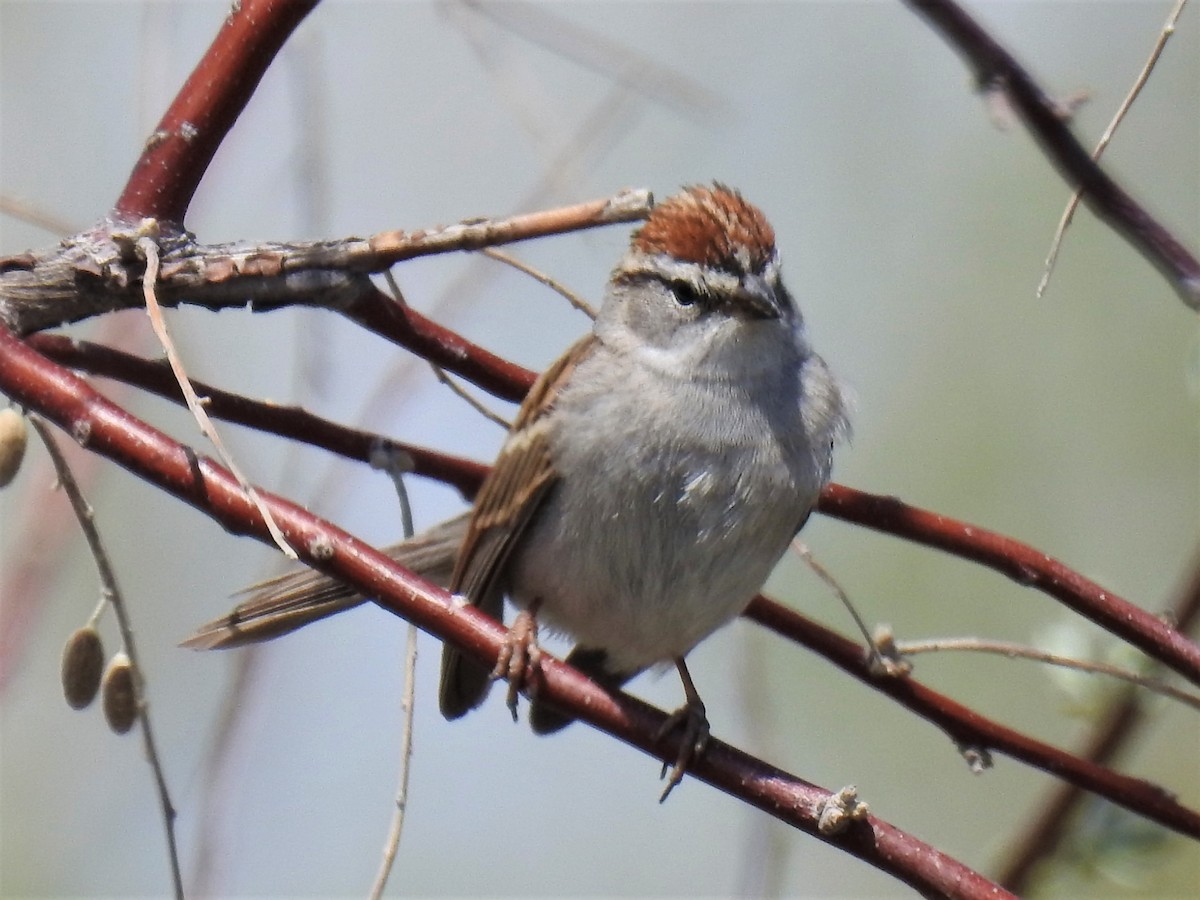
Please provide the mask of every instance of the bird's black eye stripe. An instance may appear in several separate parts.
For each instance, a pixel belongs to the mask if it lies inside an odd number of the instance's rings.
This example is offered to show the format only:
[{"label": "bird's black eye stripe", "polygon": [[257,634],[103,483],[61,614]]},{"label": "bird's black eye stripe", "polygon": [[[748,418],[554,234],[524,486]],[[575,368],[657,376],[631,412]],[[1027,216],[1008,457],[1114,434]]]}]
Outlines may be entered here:
[{"label": "bird's black eye stripe", "polygon": [[672,283],[672,288],[676,301],[679,305],[687,307],[701,302],[702,298],[700,294],[691,283],[684,281],[677,281]]}]

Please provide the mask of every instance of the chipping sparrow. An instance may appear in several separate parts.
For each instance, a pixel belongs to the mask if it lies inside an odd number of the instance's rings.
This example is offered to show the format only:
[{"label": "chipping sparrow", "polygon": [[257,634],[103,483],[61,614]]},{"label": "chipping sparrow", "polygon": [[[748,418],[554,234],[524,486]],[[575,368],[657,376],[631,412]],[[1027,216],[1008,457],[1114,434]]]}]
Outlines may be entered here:
[{"label": "chipping sparrow", "polygon": [[[699,642],[745,609],[810,513],[830,473],[832,446],[847,427],[841,391],[823,362],[809,347],[799,312],[781,280],[773,230],[761,212],[728,187],[692,187],[656,206],[613,273],[594,329],[547,369],[530,391],[472,510],[388,551],[400,561],[449,587],[498,620],[506,595],[522,610],[494,674],[447,645],[443,653],[440,705],[446,718],[457,718],[482,702],[495,675],[509,677],[510,707],[538,661],[535,620],[571,636],[577,644],[567,660],[612,690],[648,667],[674,662],[683,680],[687,703],[667,724],[685,728],[683,748],[663,797],[678,783],[689,760],[702,751],[709,732],[703,707],[683,660]],[[202,628],[186,646],[223,647],[270,638],[363,601],[328,577],[305,572],[270,581],[229,616]],[[572,720],[534,698],[529,716],[535,731],[548,734]]]}]

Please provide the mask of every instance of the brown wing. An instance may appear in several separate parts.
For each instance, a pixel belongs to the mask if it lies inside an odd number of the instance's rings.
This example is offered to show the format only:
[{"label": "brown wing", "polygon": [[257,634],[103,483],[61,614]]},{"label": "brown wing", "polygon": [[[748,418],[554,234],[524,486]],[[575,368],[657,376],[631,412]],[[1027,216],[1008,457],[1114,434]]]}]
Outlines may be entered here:
[{"label": "brown wing", "polygon": [[[194,649],[224,649],[272,639],[329,616],[354,607],[364,602],[364,598],[348,585],[314,570],[300,569],[268,580],[242,591],[248,597],[227,615],[207,623],[180,645]],[[387,548],[382,551],[407,568],[436,584],[448,586],[457,553],[467,526],[467,515],[463,514],[441,523],[397,545]]]},{"label": "brown wing", "polygon": [[[480,491],[451,578],[450,591],[464,595],[469,602],[497,620],[502,617],[505,585],[502,577],[506,563],[556,478],[550,453],[548,413],[556,397],[580,361],[590,353],[596,340],[590,335],[577,342],[539,377],[523,401],[507,440]],[[491,681],[488,671],[447,644],[443,651],[439,702],[442,714],[452,720],[481,704]]]}]

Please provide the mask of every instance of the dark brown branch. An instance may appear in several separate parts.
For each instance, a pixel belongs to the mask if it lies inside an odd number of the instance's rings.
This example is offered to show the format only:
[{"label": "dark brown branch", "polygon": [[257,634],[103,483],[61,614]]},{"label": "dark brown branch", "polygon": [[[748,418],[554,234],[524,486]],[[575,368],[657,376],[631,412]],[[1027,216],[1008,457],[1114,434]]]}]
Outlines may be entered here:
[{"label": "dark brown branch", "polygon": [[[283,406],[255,400],[193,380],[196,392],[207,399],[206,410],[214,417],[311,444],[350,459],[368,461],[377,449],[401,451],[412,460],[412,473],[455,486],[468,501],[472,498],[487,469],[485,465],[341,425],[294,406]],[[165,362],[151,361],[95,343],[79,342],[58,335],[40,334],[27,339],[28,344],[62,365],[134,385],[176,403],[182,402],[178,385]]]},{"label": "dark brown branch", "polygon": [[286,40],[319,0],[238,0],[233,6],[214,40],[149,138],[114,208],[114,217],[126,221],[152,217],[172,226],[181,227],[192,198],[218,147],[231,129]]},{"label": "dark brown branch", "polygon": [[1200,684],[1200,646],[1167,623],[1090,580],[1033,547],[991,531],[904,503],[899,498],[869,494],[840,485],[830,485],[821,497],[819,509],[829,515],[892,534],[969,559],[1007,575],[1020,584],[1043,591],[1196,684]]},{"label": "dark brown branch", "polygon": [[[92,451],[109,458],[142,479],[199,509],[230,531],[271,543],[260,516],[227,471],[111,404],[73,374],[46,359],[0,327],[0,389],[21,404],[36,409]],[[830,793],[714,739],[691,774],[770,814],[885,871],[930,897],[1002,897],[1000,889],[958,862],[874,816],[855,822],[841,834],[821,834],[817,820]],[[505,635],[503,627],[474,608],[457,605],[449,594],[422,580],[356,538],[281,498],[263,491],[261,498],[306,563],[347,583],[428,632],[455,645],[487,667],[495,663]],[[545,699],[662,761],[676,758],[676,739],[656,740],[666,715],[627,695],[612,696],[566,665],[547,658],[539,688]]]},{"label": "dark brown branch", "polygon": [[[1006,860],[999,866],[1001,883],[1017,894],[1025,894],[1030,887],[1037,863],[1053,854],[1059,846],[1070,820],[1084,798],[1079,786],[1074,784],[1058,785],[1045,803],[1033,824],[1014,838],[1015,846],[1009,849]],[[1123,751],[1145,720],[1145,695],[1133,688],[1125,691],[1094,730],[1093,735],[1081,755],[1101,765],[1107,765]],[[1200,553],[1192,562],[1188,578],[1172,611],[1180,630],[1191,630],[1200,620]]]},{"label": "dark brown branch", "polygon": [[865,648],[781,605],[759,596],[751,604],[745,616],[772,630],[815,651],[861,681],[941,728],[960,748],[999,752],[1054,775],[1073,785],[1092,792],[1174,830],[1200,839],[1200,814],[1179,804],[1169,793],[1157,785],[1119,773],[1014,731],[931,689],[912,678],[874,675],[868,662],[869,654]]},{"label": "dark brown branch", "polygon": [[953,0],[904,0],[907,4],[929,21],[942,36],[966,58],[981,89],[1003,91],[1064,179],[1081,192],[1084,203],[1101,219],[1121,235],[1164,276],[1189,308],[1200,310],[1200,263],[1191,252],[1100,168],[1062,120],[1056,105],[1013,57]]}]

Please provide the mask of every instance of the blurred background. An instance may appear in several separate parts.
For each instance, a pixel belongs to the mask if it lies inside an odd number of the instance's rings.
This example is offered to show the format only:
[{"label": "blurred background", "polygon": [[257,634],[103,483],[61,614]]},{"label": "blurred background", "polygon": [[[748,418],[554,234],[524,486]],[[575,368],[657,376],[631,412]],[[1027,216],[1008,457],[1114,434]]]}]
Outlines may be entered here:
[{"label": "blurred background", "polygon": [[[203,182],[187,224],[204,241],[338,237],[526,211],[647,187],[660,195],[716,178],[738,187],[773,220],[789,283],[820,351],[856,395],[854,441],[837,455],[834,478],[1016,536],[1156,613],[1175,601],[1200,535],[1200,341],[1196,317],[1142,259],[1085,210],[1076,217],[1044,299],[1034,293],[1068,190],[1021,127],[999,130],[959,58],[900,3],[502,4],[327,2],[308,18],[273,67]],[[74,452],[133,614],[190,890],[211,895],[358,896],[371,885],[393,806],[399,756],[405,624],[371,606],[298,633],[259,652],[195,653],[175,647],[196,625],[228,610],[233,591],[281,569],[277,552],[231,535],[115,467]],[[690,779],[661,807],[656,762],[581,725],[546,740],[511,722],[500,698],[452,726],[436,712],[437,641],[420,636],[409,814],[390,890],[395,895],[696,895],[907,896],[903,885]],[[0,892],[7,896],[164,895],[170,887],[159,808],[137,736],[112,736],[97,709],[75,714],[62,700],[58,672],[62,641],[88,617],[99,596],[94,569],[37,447],[0,503]],[[689,660],[717,735],[831,790],[853,783],[875,813],[986,873],[993,872],[1055,781],[1002,756],[986,774],[972,775],[946,735],[802,650],[740,621],[703,644]],[[48,245],[58,236],[11,212],[17,200],[70,231],[98,219],[116,199],[142,144],[228,12],[218,3],[44,3],[0,2],[0,185],[10,211],[0,216],[0,254]],[[425,364],[327,312],[176,312],[168,320],[193,378],[454,453],[490,461],[504,434],[437,383]],[[969,563],[817,516],[803,538],[873,622],[890,622],[900,638],[980,635],[1130,662],[1107,637],[1049,599]],[[1091,93],[1074,126],[1092,146],[1143,65],[1172,4],[1165,2],[969,4],[1052,94]],[[1200,235],[1200,12],[1193,4],[1104,160],[1108,170],[1196,252]],[[556,294],[484,257],[457,255],[402,264],[394,273],[410,304],[506,357],[540,369],[589,325]],[[920,656],[916,676],[985,714],[1060,746],[1079,746],[1112,686],[997,657]],[[1196,844],[1095,805],[1040,885],[1045,896],[1184,896],[1200,879]],[[218,426],[249,478],[382,545],[401,533],[394,492],[382,474],[233,426]],[[1149,724],[1119,765],[1200,804],[1197,718],[1176,704],[1151,699]],[[509,248],[596,302],[629,233],[624,225]],[[853,628],[837,601],[797,558],[783,560],[769,593],[847,634]],[[170,404],[103,382],[100,389],[181,440],[208,452],[190,419]],[[68,330],[157,356],[142,313],[130,312]],[[418,528],[463,508],[453,490],[412,480]],[[643,675],[630,690],[668,709],[680,704],[678,679]],[[118,642],[110,615],[101,624],[110,651]]]}]

